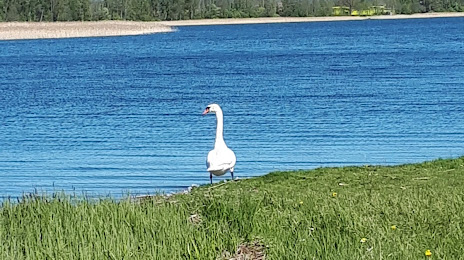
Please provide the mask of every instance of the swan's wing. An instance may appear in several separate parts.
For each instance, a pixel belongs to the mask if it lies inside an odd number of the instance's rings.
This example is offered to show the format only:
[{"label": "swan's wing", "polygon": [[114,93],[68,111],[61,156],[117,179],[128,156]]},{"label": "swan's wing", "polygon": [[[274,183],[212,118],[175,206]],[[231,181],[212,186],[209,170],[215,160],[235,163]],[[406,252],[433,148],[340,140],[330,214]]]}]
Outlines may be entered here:
[{"label": "swan's wing", "polygon": [[236,158],[235,154],[231,149],[227,148],[228,149],[217,149],[211,150],[208,154],[207,159],[207,163],[208,171],[224,171],[224,172],[234,167],[236,162]]},{"label": "swan's wing", "polygon": [[207,169],[209,169],[210,168],[213,161],[214,161],[215,155],[214,150],[211,150],[208,154],[206,162]]},{"label": "swan's wing", "polygon": [[233,168],[235,166],[236,162],[236,156],[234,152],[230,149],[228,149],[228,150],[227,154],[228,152],[227,158],[229,158],[229,162],[230,168]]}]

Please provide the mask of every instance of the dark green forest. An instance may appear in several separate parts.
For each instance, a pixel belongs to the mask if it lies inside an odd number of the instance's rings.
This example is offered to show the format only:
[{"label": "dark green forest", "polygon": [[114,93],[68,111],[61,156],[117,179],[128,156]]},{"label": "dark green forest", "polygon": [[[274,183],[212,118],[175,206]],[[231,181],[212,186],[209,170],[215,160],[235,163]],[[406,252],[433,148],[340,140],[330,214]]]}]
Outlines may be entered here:
[{"label": "dark green forest", "polygon": [[277,16],[290,17],[331,16],[333,6],[345,6],[351,9],[362,9],[377,5],[383,5],[393,10],[397,14],[409,14],[413,13],[455,11],[460,12],[464,11],[464,0],[0,0],[0,21],[82,21],[115,20],[152,21],[171,20],[201,19],[210,18],[236,18],[273,17]]}]

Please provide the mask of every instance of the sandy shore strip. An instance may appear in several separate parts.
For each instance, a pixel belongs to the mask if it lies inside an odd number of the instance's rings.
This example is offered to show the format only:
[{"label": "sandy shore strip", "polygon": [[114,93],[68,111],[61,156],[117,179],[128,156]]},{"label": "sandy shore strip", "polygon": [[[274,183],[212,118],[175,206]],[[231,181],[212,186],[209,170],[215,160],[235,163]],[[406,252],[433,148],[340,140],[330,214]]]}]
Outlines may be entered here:
[{"label": "sandy shore strip", "polygon": [[428,18],[435,18],[458,17],[464,17],[464,12],[441,12],[439,13],[426,13],[406,15],[392,15],[370,16],[338,16],[316,17],[282,17],[260,18],[251,18],[229,19],[213,19],[191,20],[169,21],[162,21],[161,23],[170,26],[186,26],[209,25],[241,24],[250,24],[273,23],[284,23],[307,22],[316,22],[339,21],[368,20],[398,19]]},{"label": "sandy shore strip", "polygon": [[360,17],[361,16],[340,16],[318,17],[283,17],[261,18],[220,19],[185,20],[177,21],[147,22],[117,21],[77,22],[0,22],[0,40],[37,39],[64,38],[116,36],[149,34],[175,31],[176,26],[218,25],[233,24],[251,24],[274,23],[316,22],[366,20],[393,19],[433,18],[454,17],[464,17],[464,12],[444,12],[442,13],[430,13],[406,15],[391,15]]},{"label": "sandy shore strip", "polygon": [[0,23],[0,40],[36,39],[59,38],[90,37],[117,36],[149,34],[173,31],[172,27],[158,22],[143,22],[121,21],[100,21],[96,22],[14,22]]}]

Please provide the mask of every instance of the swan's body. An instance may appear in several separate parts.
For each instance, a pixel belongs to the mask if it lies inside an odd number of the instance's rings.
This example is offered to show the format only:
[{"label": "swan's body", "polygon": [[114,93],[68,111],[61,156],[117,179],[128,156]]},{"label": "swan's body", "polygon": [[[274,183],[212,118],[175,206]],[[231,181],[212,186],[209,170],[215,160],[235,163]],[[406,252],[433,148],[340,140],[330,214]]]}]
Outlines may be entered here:
[{"label": "swan's body", "polygon": [[207,106],[207,107],[203,113],[203,115],[210,113],[215,113],[216,115],[217,122],[216,137],[215,142],[214,149],[209,152],[206,161],[207,169],[210,173],[210,180],[212,184],[212,175],[219,176],[223,175],[230,170],[232,179],[233,179],[233,175],[234,169],[236,162],[236,158],[235,154],[231,149],[227,147],[223,137],[223,114],[222,110],[218,104],[212,104]]}]

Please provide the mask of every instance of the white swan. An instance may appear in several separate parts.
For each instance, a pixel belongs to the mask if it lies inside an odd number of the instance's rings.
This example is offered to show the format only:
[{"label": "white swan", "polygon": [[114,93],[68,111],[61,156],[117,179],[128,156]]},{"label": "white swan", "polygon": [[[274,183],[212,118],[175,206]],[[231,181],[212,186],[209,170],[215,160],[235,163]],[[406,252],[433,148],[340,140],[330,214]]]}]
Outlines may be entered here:
[{"label": "white swan", "polygon": [[215,104],[209,104],[203,112],[203,116],[209,113],[215,113],[216,115],[217,122],[216,137],[215,142],[214,149],[209,152],[207,158],[206,165],[207,163],[207,169],[210,173],[210,181],[212,185],[212,175],[219,176],[223,175],[228,171],[230,171],[232,179],[233,179],[234,168],[236,163],[236,158],[235,154],[231,149],[227,147],[223,137],[223,114],[222,110],[219,105]]}]

